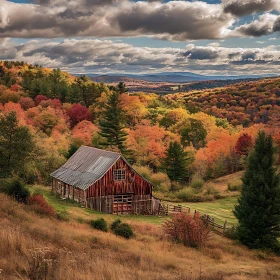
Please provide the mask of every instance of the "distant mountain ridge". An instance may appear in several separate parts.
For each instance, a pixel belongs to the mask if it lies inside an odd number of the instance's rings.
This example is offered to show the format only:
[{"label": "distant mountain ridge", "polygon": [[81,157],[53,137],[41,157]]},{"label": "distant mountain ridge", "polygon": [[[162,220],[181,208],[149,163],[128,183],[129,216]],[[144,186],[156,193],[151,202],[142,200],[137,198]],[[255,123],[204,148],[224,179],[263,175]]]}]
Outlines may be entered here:
[{"label": "distant mountain ridge", "polygon": [[140,74],[121,74],[113,73],[101,75],[97,74],[87,74],[92,80],[97,82],[112,83],[121,82],[119,81],[128,82],[144,82],[142,81],[151,82],[158,82],[179,83],[183,83],[199,81],[216,80],[230,80],[247,79],[269,77],[273,77],[278,75],[276,74],[268,74],[252,75],[222,76],[216,75],[210,76],[192,73],[193,72],[161,72],[163,73]]}]

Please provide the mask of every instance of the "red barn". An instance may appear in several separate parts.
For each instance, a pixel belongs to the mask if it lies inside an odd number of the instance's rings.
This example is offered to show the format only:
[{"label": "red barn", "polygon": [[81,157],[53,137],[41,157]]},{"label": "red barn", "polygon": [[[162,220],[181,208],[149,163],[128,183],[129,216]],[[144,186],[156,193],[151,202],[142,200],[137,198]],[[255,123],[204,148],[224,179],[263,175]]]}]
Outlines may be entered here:
[{"label": "red barn", "polygon": [[120,153],[113,152],[85,146],[81,146],[73,156],[60,168],[52,173],[52,190],[64,198],[69,198],[84,204],[85,206],[98,211],[106,213],[120,213],[143,214],[154,214],[158,208],[159,202],[153,195],[153,184],[136,172],[132,167]]}]

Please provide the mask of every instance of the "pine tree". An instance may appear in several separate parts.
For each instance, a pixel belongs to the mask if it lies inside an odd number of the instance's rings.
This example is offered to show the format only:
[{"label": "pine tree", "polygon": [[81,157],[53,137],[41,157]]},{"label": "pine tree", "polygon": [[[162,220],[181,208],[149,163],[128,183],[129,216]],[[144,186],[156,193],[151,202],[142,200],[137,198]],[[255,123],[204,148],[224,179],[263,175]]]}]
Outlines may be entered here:
[{"label": "pine tree", "polygon": [[170,142],[169,147],[166,153],[166,158],[164,159],[163,166],[170,180],[174,182],[184,182],[190,174],[189,175],[188,166],[189,162],[188,153],[185,152],[183,148],[179,143],[175,141],[176,142]]},{"label": "pine tree", "polygon": [[265,134],[265,132],[259,132],[254,149],[248,158],[246,171],[242,179],[243,185],[240,197],[234,211],[233,211],[239,222],[238,231],[238,236],[241,242],[251,248],[262,248],[279,249],[279,245],[277,239],[280,235],[280,200],[279,177],[273,166],[273,154],[274,156],[272,137]]},{"label": "pine tree", "polygon": [[24,165],[26,162],[26,160],[31,153],[33,149],[33,144],[32,137],[27,127],[19,126],[15,111],[0,117],[0,178],[11,176],[12,172],[21,173],[21,175],[24,171]]},{"label": "pine tree", "polygon": [[105,106],[105,110],[99,123],[100,127],[100,135],[107,141],[103,141],[102,146],[106,147],[110,147],[112,149],[116,148],[124,154],[126,154],[127,150],[125,144],[126,139],[128,134],[124,131],[124,127],[125,119],[124,112],[121,106],[120,101],[120,94],[117,92],[113,92],[109,98],[108,102]]}]

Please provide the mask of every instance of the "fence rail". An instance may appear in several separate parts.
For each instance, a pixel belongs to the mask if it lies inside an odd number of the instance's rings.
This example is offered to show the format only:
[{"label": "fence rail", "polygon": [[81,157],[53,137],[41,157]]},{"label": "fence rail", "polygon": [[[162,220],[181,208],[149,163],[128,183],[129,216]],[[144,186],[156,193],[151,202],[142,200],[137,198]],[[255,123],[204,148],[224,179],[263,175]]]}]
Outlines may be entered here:
[{"label": "fence rail", "polygon": [[[186,213],[190,213],[191,211],[190,207],[183,206],[181,205],[165,204],[159,203],[158,215],[169,215],[173,213],[182,213],[182,212]],[[214,218],[207,214],[200,215],[202,214],[199,211],[195,210],[194,212],[194,216],[198,215],[209,225],[212,230],[219,234],[224,235],[226,231],[227,227],[227,221],[225,221],[223,225],[216,223]]]}]

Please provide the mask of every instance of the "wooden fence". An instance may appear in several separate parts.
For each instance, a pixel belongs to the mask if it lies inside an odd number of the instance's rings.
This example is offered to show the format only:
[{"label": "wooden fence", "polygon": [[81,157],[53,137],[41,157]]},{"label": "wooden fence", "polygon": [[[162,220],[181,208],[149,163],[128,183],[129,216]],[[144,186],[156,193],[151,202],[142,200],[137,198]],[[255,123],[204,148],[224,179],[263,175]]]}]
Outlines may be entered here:
[{"label": "wooden fence", "polygon": [[[216,223],[214,218],[207,214],[200,215],[202,214],[199,211],[195,210],[194,212],[194,216],[197,215],[199,215],[203,221],[204,221],[209,225],[212,230],[219,234],[224,235],[227,228],[227,221],[225,221],[223,225]],[[168,215],[174,213],[182,213],[180,212],[190,213],[191,211],[192,210],[188,207],[180,205],[166,204],[164,204],[160,203],[158,213],[158,215]]]}]

